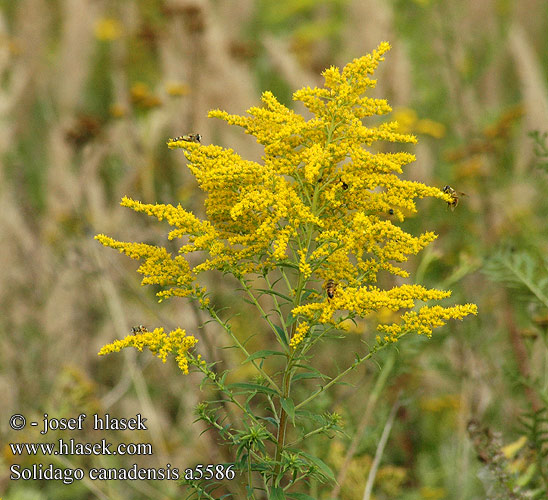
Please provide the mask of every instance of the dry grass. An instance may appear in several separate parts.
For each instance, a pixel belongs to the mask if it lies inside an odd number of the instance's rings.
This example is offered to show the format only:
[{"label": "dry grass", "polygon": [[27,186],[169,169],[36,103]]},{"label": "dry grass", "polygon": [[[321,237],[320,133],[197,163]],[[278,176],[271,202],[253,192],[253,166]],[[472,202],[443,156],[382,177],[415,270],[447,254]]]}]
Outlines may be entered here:
[{"label": "dry grass", "polygon": [[[142,462],[158,468],[171,461],[181,467],[226,461],[227,451],[218,449],[214,437],[193,424],[192,407],[202,398],[192,377],[179,376],[174,366],[152,362],[146,354],[126,353],[100,360],[95,354],[103,344],[126,335],[134,324],[180,326],[205,337],[199,348],[234,365],[237,361],[215,348],[220,332],[210,325],[199,330],[203,317],[182,300],[159,304],[150,290],[140,288],[135,264],[99,246],[92,238],[99,231],[123,240],[162,241],[164,228],[117,205],[123,194],[149,202],[180,202],[202,215],[202,198],[180,152],[166,150],[166,138],[198,131],[207,141],[233,148],[246,158],[260,160],[261,150],[248,136],[205,117],[212,107],[238,113],[257,103],[261,90],[258,84],[273,75],[290,89],[318,83],[318,65],[340,64],[371,49],[380,39],[388,39],[395,47],[379,76],[379,93],[398,106],[416,108],[419,116],[448,124],[448,136],[438,141],[422,136],[416,170],[408,176],[439,185],[459,181],[471,200],[452,215],[439,207],[424,207],[424,220],[414,221],[416,229],[437,226],[441,258],[428,273],[432,285],[444,282],[463,256],[481,259],[502,239],[531,243],[546,251],[545,217],[548,209],[537,190],[545,181],[531,178],[532,147],[526,135],[529,130],[548,128],[546,6],[529,0],[527,8],[500,14],[494,2],[465,1],[457,12],[434,2],[389,3],[372,0],[335,3],[345,13],[332,38],[295,39],[293,20],[286,31],[271,27],[258,10],[262,2],[207,1],[118,2],[22,0],[4,3],[0,16],[0,159],[0,333],[0,414],[2,442],[41,440],[34,429],[16,433],[6,427],[10,415],[17,412],[38,421],[44,412],[57,416],[74,416],[83,411],[130,416],[140,412],[149,419],[149,433],[137,439],[153,443],[155,454]],[[496,293],[477,270],[452,285],[455,294],[480,305],[480,318],[473,331],[456,326],[429,344],[410,343],[400,360],[400,378],[388,383],[386,412],[396,380],[412,399],[407,415],[397,414],[393,452],[384,451],[389,460],[407,470],[408,492],[428,486],[445,488],[447,498],[471,498],[481,490],[466,435],[466,423],[472,416],[514,437],[511,420],[529,404],[513,386],[518,376],[508,320],[497,312],[508,306],[524,325],[527,315],[512,296]],[[182,498],[175,484],[88,484],[78,487],[70,498]],[[522,104],[524,113],[506,136],[493,139],[494,152],[469,156],[454,164],[440,159],[450,149],[465,148],[514,103]],[[418,401],[450,393],[458,403],[445,425],[434,429],[428,449],[415,438],[426,435],[431,415],[419,412]],[[11,482],[7,466],[14,457],[3,447],[0,490],[10,498],[24,498],[22,490],[34,490],[40,499],[58,497],[63,485]],[[98,19],[117,18],[123,31],[116,41],[99,41],[95,33]],[[534,374],[546,377],[546,346],[538,341],[536,356],[523,360]],[[329,21],[334,12],[325,6],[300,15],[300,24]],[[232,285],[211,277],[218,301],[233,305]],[[345,409],[349,438],[359,425],[364,403]],[[132,98],[131,87],[146,81],[155,107]],[[366,391],[375,385],[374,371],[358,374],[355,382]],[[366,437],[356,451],[357,456],[374,456],[376,442]],[[170,82],[184,83],[189,93],[177,97],[167,92]],[[96,441],[108,436],[88,431],[75,439]],[[450,494],[450,473],[466,482]],[[351,356],[354,338],[336,356]],[[401,491],[394,498],[426,498]],[[380,485],[376,498],[389,498],[386,488]],[[512,175],[524,182],[517,196]],[[114,117],[108,108],[115,103],[123,112]],[[479,162],[479,170],[466,170],[471,160]],[[371,423],[371,431],[382,428],[383,420]],[[68,457],[72,465],[86,463],[77,457]],[[259,327],[242,321],[242,331]],[[498,41],[487,47],[490,31]],[[437,464],[433,479],[426,472]],[[333,362],[331,349],[325,366]]]}]

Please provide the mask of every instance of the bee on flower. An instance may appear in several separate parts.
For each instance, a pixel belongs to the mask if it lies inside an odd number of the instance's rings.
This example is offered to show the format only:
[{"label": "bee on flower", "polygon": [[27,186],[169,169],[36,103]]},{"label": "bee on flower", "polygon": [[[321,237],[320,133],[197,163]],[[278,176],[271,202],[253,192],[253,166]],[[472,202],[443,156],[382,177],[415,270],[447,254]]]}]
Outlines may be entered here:
[{"label": "bee on flower", "polygon": [[330,279],[326,282],[325,287],[327,295],[330,300],[333,299],[338,285],[333,279]]},{"label": "bee on flower", "polygon": [[450,202],[447,202],[452,211],[457,207],[459,202],[459,198],[462,196],[466,196],[466,194],[461,192],[459,192],[454,189],[448,185],[447,185],[443,188],[443,192],[450,195],[452,199]]}]

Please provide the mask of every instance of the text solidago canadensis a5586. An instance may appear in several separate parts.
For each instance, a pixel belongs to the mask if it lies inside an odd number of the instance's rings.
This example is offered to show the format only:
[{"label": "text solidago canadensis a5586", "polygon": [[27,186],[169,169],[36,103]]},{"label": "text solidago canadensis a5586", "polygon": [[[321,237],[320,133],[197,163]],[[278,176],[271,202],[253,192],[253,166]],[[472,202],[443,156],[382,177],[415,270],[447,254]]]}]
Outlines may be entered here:
[{"label": "text solidago canadensis a5586", "polygon": [[[452,194],[419,182],[402,179],[403,168],[416,159],[410,152],[379,152],[374,142],[415,143],[415,136],[398,133],[398,123],[388,121],[367,127],[367,118],[392,111],[386,100],[364,96],[377,82],[370,78],[390,47],[385,41],[371,53],[346,65],[342,70],[332,67],[322,72],[326,84],[321,88],[302,88],[292,95],[313,115],[307,119],[280,103],[271,92],[263,92],[262,105],[249,108],[247,116],[232,115],[217,109],[208,114],[242,128],[265,147],[262,162],[247,161],[231,149],[184,140],[168,140],[169,149],[181,148],[189,161],[188,166],[206,196],[206,218],[200,219],[180,205],[144,203],[124,196],[122,205],[166,221],[172,227],[167,239],[183,241],[174,255],[162,246],[132,242],[121,242],[101,234],[96,237],[100,242],[142,262],[138,270],[143,276],[142,284],[159,285],[158,298],[183,297],[197,302],[227,333],[232,342],[252,366],[261,382],[240,387],[238,391],[263,391],[271,403],[264,416],[255,414],[261,410],[242,403],[211,365],[192,352],[198,339],[180,329],[167,333],[161,328],[124,338],[102,348],[101,355],[130,346],[149,349],[163,360],[173,352],[185,373],[190,366],[199,371],[225,395],[222,405],[234,405],[242,418],[237,422],[218,421],[219,403],[202,406],[199,415],[236,449],[238,465],[262,472],[258,476],[271,496],[280,486],[281,478],[313,473],[324,479],[329,475],[307,455],[286,450],[288,422],[299,426],[296,410],[308,405],[318,394],[338,381],[347,371],[327,375],[322,387],[300,401],[292,401],[292,387],[306,378],[293,378],[314,362],[310,351],[334,330],[345,330],[350,320],[389,310],[394,321],[376,326],[378,331],[363,354],[349,354],[349,364],[361,363],[410,332],[430,336],[433,330],[451,320],[478,313],[474,304],[444,306],[430,302],[448,298],[451,292],[409,283],[384,289],[376,284],[379,273],[388,273],[404,279],[410,275],[400,264],[423,249],[437,237],[432,231],[413,236],[400,227],[406,216],[417,212],[416,200],[430,196],[453,204]],[[270,350],[273,340],[279,343],[278,351],[249,352],[240,332],[235,335],[228,313],[219,310],[200,280],[200,274],[212,271],[235,276],[247,301],[255,305],[265,324],[264,343]],[[285,359],[283,368],[268,372],[261,360],[272,355]],[[339,419],[323,417],[323,431],[337,429]],[[271,296],[272,310],[264,310],[258,298],[266,293]]]}]

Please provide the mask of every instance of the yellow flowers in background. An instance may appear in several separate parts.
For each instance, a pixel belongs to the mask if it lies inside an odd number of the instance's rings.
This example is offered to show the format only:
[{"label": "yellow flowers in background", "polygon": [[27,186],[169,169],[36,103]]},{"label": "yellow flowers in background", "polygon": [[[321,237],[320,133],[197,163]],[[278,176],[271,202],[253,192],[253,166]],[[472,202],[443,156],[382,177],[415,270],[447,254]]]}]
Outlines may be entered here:
[{"label": "yellow flowers in background", "polygon": [[123,34],[123,27],[121,23],[116,19],[112,18],[102,18],[96,21],[94,28],[95,37],[101,41],[113,41],[119,39]]},{"label": "yellow flowers in background", "polygon": [[189,85],[185,83],[176,81],[170,81],[165,84],[165,89],[167,94],[174,97],[183,96],[187,95],[192,91]]},{"label": "yellow flowers in background", "polygon": [[142,82],[136,82],[130,89],[130,94],[132,103],[141,108],[148,109],[154,108],[159,106],[162,104],[162,100],[156,95],[152,93],[149,87],[146,83]]},{"label": "yellow flowers in background", "polygon": [[428,135],[436,139],[444,138],[446,131],[445,125],[430,119],[419,119],[417,114],[413,109],[407,108],[401,108],[396,110],[393,115],[399,126],[398,130],[402,133],[410,133],[415,132],[424,135]]}]

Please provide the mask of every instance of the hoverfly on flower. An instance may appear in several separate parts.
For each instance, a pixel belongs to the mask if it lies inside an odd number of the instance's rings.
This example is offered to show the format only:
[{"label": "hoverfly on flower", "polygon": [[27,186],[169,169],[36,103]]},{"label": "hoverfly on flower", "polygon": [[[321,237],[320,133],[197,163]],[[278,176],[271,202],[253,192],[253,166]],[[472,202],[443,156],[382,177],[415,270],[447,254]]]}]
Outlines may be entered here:
[{"label": "hoverfly on flower", "polygon": [[169,142],[175,142],[179,141],[192,142],[200,143],[201,141],[201,135],[197,133],[198,134],[189,134],[180,136],[173,139],[170,139]]},{"label": "hoverfly on flower", "polygon": [[131,330],[133,335],[148,333],[148,329],[145,326],[141,325],[137,325],[139,326],[133,326]]}]

